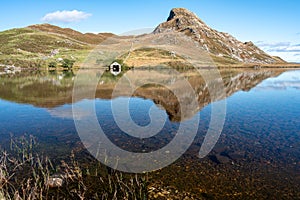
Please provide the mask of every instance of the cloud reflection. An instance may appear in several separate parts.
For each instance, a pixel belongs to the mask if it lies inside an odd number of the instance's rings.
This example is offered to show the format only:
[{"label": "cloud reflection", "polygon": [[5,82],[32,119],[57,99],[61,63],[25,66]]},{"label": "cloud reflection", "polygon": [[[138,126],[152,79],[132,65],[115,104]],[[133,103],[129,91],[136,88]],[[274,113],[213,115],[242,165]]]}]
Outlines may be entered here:
[{"label": "cloud reflection", "polygon": [[86,117],[90,116],[90,112],[89,112],[85,110],[81,110],[78,112],[76,112],[76,114],[72,112],[72,106],[62,106],[64,107],[59,107],[51,109],[48,110],[49,114],[53,117],[55,117],[65,119],[73,119],[80,120]]},{"label": "cloud reflection", "polygon": [[292,71],[286,72],[283,74],[275,78],[271,78],[263,82],[259,85],[256,88],[256,89],[261,90],[285,90],[290,88],[300,90],[300,70],[296,71]]}]

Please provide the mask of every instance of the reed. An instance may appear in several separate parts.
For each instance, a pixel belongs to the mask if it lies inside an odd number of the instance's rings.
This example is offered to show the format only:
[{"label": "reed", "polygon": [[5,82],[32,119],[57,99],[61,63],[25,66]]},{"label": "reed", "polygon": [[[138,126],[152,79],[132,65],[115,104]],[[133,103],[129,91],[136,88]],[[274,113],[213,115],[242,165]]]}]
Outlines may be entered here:
[{"label": "reed", "polygon": [[95,161],[89,166],[84,168],[76,158],[75,154],[72,152],[67,161],[63,160],[59,165],[54,165],[51,161],[49,157],[40,154],[35,151],[37,143],[36,139],[32,136],[22,136],[24,137],[11,139],[9,150],[2,150],[0,156],[0,200],[14,200],[43,199],[78,199],[82,200],[87,199],[133,199],[131,200],[147,199],[148,195],[148,174],[141,175],[135,174],[125,174],[111,169],[104,166],[100,163]]}]

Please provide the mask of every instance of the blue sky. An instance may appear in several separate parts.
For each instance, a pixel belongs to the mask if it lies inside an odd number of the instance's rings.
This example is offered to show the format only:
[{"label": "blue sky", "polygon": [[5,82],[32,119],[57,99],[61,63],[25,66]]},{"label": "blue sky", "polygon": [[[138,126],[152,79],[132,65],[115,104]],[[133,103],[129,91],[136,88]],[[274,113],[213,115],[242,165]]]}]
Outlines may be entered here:
[{"label": "blue sky", "polygon": [[[61,0],[41,1],[29,0],[25,1],[21,0],[15,0],[1,2],[0,23],[0,31],[17,27],[23,27],[34,24],[38,24],[46,22],[64,27],[69,27],[84,32],[112,32],[118,34],[137,29],[154,27],[167,19],[170,9],[176,7],[184,7],[194,12],[206,23],[213,28],[221,31],[228,32],[241,41],[252,41],[270,54],[273,55],[278,55],[290,61],[300,62],[300,1],[292,1],[280,0],[276,1],[264,0],[241,1],[231,0],[226,1],[204,0],[175,0],[121,1],[117,0],[113,1],[79,0]],[[64,14],[68,16],[76,15],[75,18],[63,20]],[[57,11],[66,11],[63,13],[57,13]],[[56,14],[61,14],[59,19]],[[68,12],[76,10],[76,12],[68,13]]]}]

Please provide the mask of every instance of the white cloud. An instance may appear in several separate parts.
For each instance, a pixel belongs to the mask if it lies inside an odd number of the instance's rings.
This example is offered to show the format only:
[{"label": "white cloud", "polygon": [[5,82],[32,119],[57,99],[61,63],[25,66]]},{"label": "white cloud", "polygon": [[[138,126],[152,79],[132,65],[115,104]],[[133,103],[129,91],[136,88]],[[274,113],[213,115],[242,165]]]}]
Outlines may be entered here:
[{"label": "white cloud", "polygon": [[81,110],[77,109],[75,114],[74,112],[73,114],[72,107],[70,106],[67,106],[63,107],[59,107],[51,109],[48,110],[49,114],[53,117],[61,118],[66,119],[75,119],[79,120],[83,118],[91,116],[91,113],[87,112],[89,111]]},{"label": "white cloud", "polygon": [[83,12],[83,11],[74,10],[70,11],[65,10],[61,11],[57,11],[50,13],[46,14],[41,20],[47,22],[61,22],[66,23],[77,22],[86,19],[91,16],[91,14]]},{"label": "white cloud", "polygon": [[263,82],[256,87],[256,89],[261,90],[285,90],[289,88],[300,90],[300,71],[288,71],[277,77],[268,79]]},{"label": "white cloud", "polygon": [[147,34],[153,32],[153,30],[156,28],[141,28],[143,29],[139,29],[127,32],[120,34],[123,36],[138,35]]},{"label": "white cloud", "polygon": [[257,45],[261,47],[268,48],[282,47],[283,46],[285,47],[290,45],[292,43],[288,42],[269,42],[260,41],[256,42]]},{"label": "white cloud", "polygon": [[300,62],[300,44],[297,44],[289,42],[275,42],[271,43],[260,41],[259,41],[255,44],[269,54],[274,56],[278,56],[282,58],[287,61],[292,62]]}]

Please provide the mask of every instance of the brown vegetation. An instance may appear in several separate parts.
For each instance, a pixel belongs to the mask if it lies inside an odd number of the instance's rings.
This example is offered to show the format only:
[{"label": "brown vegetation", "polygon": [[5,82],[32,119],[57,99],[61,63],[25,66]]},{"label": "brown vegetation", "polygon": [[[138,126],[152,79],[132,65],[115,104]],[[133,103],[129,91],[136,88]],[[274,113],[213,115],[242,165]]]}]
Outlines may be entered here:
[{"label": "brown vegetation", "polygon": [[41,24],[39,25],[34,25],[27,27],[30,29],[36,30],[49,33],[52,34],[57,34],[62,35],[66,37],[71,38],[84,43],[89,44],[96,45],[100,43],[108,37],[114,36],[114,34],[110,33],[98,33],[100,34],[86,33],[84,34],[69,28],[63,28],[56,26],[48,24]]}]

